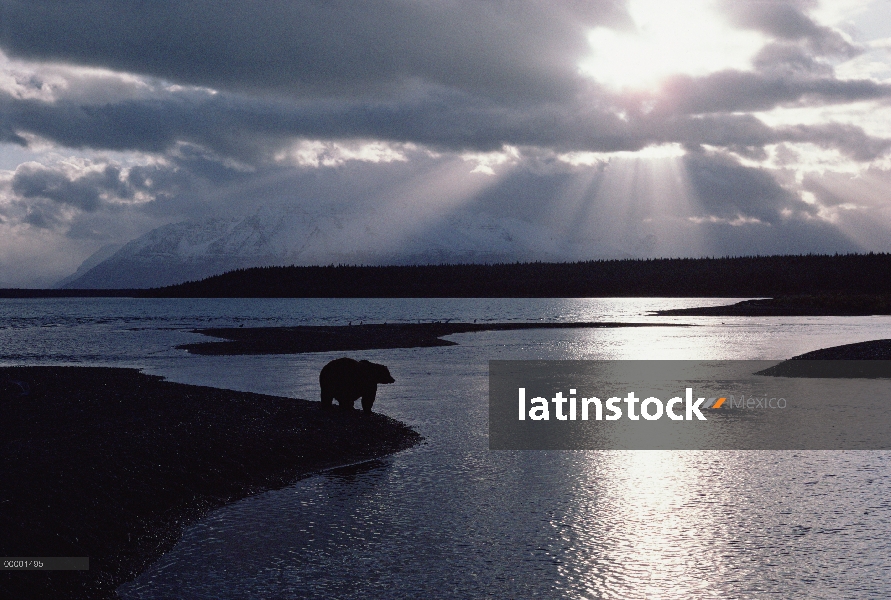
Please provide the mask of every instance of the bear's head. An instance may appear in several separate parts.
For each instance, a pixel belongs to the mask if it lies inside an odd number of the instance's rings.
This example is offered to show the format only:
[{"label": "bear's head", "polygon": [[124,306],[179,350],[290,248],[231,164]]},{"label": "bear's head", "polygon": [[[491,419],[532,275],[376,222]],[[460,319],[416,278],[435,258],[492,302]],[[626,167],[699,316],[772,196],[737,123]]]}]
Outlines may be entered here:
[{"label": "bear's head", "polygon": [[359,361],[367,368],[375,383],[384,384],[390,384],[396,382],[385,365],[369,362],[371,361],[363,360]]}]

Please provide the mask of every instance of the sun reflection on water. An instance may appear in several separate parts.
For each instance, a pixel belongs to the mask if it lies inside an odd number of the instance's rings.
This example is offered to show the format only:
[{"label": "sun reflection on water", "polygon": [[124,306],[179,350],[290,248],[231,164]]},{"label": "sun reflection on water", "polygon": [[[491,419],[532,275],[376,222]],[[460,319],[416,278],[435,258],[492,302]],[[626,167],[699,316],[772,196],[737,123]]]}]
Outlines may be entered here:
[{"label": "sun reflection on water", "polygon": [[589,467],[580,472],[574,500],[569,504],[576,511],[565,520],[573,525],[561,532],[575,556],[560,568],[568,586],[600,598],[670,598],[717,597],[719,588],[715,584],[718,573],[709,557],[721,553],[722,541],[712,534],[721,527],[709,517],[717,502],[699,468],[710,456],[702,452],[637,451],[584,452]]}]

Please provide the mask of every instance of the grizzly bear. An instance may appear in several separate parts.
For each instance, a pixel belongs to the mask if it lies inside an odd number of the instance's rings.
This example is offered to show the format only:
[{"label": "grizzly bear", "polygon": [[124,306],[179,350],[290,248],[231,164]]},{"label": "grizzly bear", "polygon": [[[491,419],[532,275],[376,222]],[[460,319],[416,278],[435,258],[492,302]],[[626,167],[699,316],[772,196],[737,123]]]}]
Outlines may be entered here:
[{"label": "grizzly bear", "polygon": [[337,400],[342,409],[353,409],[355,400],[362,397],[362,407],[365,413],[370,413],[376,396],[377,384],[389,384],[395,381],[386,366],[364,360],[358,361],[346,357],[333,360],[323,367],[320,373],[319,379],[321,390],[321,403],[324,410],[332,407],[332,400]]}]

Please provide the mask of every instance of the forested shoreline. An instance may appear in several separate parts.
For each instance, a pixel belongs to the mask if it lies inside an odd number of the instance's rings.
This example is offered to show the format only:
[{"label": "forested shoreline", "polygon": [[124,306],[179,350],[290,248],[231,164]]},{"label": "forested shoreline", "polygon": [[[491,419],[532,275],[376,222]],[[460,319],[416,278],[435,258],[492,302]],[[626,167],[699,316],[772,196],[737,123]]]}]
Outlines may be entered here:
[{"label": "forested shoreline", "polygon": [[771,297],[797,295],[891,294],[891,253],[865,254],[609,260],[563,263],[459,264],[404,266],[313,266],[261,267],[237,270],[197,281],[155,289],[107,290],[36,290],[14,289],[0,290],[0,297],[326,297],[751,297]]}]

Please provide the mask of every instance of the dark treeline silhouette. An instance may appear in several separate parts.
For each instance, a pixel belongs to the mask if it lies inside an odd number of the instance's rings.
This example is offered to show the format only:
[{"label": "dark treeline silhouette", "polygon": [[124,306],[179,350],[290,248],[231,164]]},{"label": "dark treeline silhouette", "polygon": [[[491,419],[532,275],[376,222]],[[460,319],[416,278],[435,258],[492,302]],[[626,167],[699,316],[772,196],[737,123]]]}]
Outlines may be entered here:
[{"label": "dark treeline silhouette", "polygon": [[240,269],[201,280],[156,289],[0,289],[0,298],[69,297],[619,297],[623,296],[664,297],[771,297],[791,295],[886,295],[891,294],[891,253],[864,254],[610,260],[562,263],[460,264],[406,266],[373,266],[263,267]]},{"label": "dark treeline silhouette", "polygon": [[241,269],[195,282],[138,292],[139,296],[158,297],[618,297],[622,296],[665,297],[768,297],[809,294],[891,294],[891,254],[871,254],[764,256],[718,258],[625,260],[605,260],[569,263],[459,264],[450,265],[386,266],[267,267]]},{"label": "dark treeline silhouette", "polygon": [[20,288],[0,288],[0,298],[55,298],[78,297],[133,297],[140,296],[144,290],[124,289],[42,289]]}]

